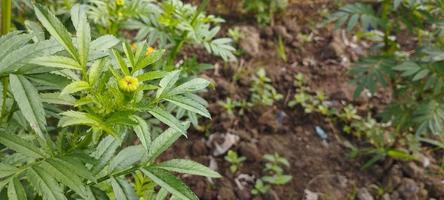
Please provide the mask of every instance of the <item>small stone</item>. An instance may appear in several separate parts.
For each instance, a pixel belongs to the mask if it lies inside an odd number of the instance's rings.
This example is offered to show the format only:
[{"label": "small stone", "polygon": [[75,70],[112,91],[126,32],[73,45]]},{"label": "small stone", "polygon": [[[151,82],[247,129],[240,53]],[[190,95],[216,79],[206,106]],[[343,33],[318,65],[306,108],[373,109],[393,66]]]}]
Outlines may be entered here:
[{"label": "small stone", "polygon": [[430,196],[431,195],[435,197],[444,197],[444,185],[443,181],[436,177],[429,177],[424,181],[427,185],[427,187],[430,192]]},{"label": "small stone", "polygon": [[401,196],[405,198],[406,199],[415,199],[415,198],[417,194],[420,190],[417,183],[412,179],[408,178],[403,178],[401,184],[397,190]]},{"label": "small stone", "polygon": [[239,149],[241,154],[242,155],[246,157],[248,161],[256,162],[257,161],[261,160],[262,156],[259,151],[256,144],[250,143],[242,142],[240,145]]},{"label": "small stone", "polygon": [[279,25],[273,27],[274,31],[278,34],[277,35],[281,36],[284,40],[289,42],[293,40],[293,36],[290,34],[288,32],[285,26]]},{"label": "small stone", "polygon": [[219,189],[217,199],[220,200],[231,200],[236,199],[236,197],[232,189],[231,189],[227,187],[223,187]]},{"label": "small stone", "polygon": [[205,142],[201,140],[199,140],[195,141],[192,145],[192,155],[194,156],[207,155],[208,153],[208,152]]},{"label": "small stone", "polygon": [[357,196],[357,200],[374,200],[373,196],[370,193],[367,189],[368,188],[362,188],[358,190],[357,193],[356,198]]},{"label": "small stone", "polygon": [[242,190],[238,190],[240,189],[236,190],[236,193],[240,200],[250,200],[252,197],[251,192],[246,189]]},{"label": "small stone", "polygon": [[260,53],[260,35],[258,30],[253,26],[242,26],[238,28],[244,37],[241,37],[241,38],[239,42],[239,46],[249,55],[255,57],[259,55]]},{"label": "small stone", "polygon": [[273,190],[269,190],[264,196],[265,199],[270,200],[280,200],[280,199],[277,193]]},{"label": "small stone", "polygon": [[418,166],[414,162],[410,162],[402,166],[402,168],[405,174],[412,178],[419,179],[423,177],[424,175],[424,170]]}]

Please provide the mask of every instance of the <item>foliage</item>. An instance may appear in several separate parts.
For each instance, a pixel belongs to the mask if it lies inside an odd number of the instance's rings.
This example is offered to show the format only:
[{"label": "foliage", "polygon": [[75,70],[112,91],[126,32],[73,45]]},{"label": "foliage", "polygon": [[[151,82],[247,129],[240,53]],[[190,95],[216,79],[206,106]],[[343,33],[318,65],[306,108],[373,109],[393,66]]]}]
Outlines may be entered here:
[{"label": "foliage", "polygon": [[[365,118],[361,117],[354,106],[350,104],[338,109],[332,107],[323,92],[313,92],[306,84],[304,75],[299,73],[295,77],[295,85],[297,88],[297,92],[295,95],[293,100],[289,102],[289,106],[301,105],[306,113],[313,113],[315,112],[327,117],[327,120],[341,124],[343,132],[354,136],[361,142],[362,148],[358,148],[349,143],[345,143],[351,150],[351,157],[355,158],[360,157],[370,157],[363,166],[363,168],[368,168],[377,162],[389,157],[400,160],[410,160],[417,159],[410,154],[419,151],[415,146],[416,144],[412,137],[408,137],[403,140],[399,140],[399,135],[393,133],[390,123],[381,123],[376,121],[370,114]],[[409,146],[409,149],[405,149],[401,146]]]},{"label": "foliage", "polygon": [[271,79],[267,77],[265,70],[261,68],[257,71],[256,76],[253,77],[253,81],[250,89],[251,95],[250,101],[255,105],[264,105],[269,106],[273,105],[275,101],[281,100],[283,97],[283,95],[278,93],[276,89],[271,85]]},{"label": "foliage", "polygon": [[[398,134],[414,129],[417,135],[429,134],[442,134],[444,130],[441,125],[444,121],[442,109],[444,102],[440,95],[443,91],[443,80],[442,71],[439,67],[443,60],[441,55],[443,46],[441,22],[443,18],[444,5],[442,1],[427,0],[423,1],[416,0],[408,1],[401,0],[393,1],[385,0],[378,3],[378,6],[362,3],[356,3],[348,4],[341,8],[331,17],[331,21],[336,21],[337,27],[345,25],[349,31],[360,30],[357,34],[363,38],[371,40],[374,44],[370,55],[359,60],[351,70],[351,74],[357,87],[354,97],[358,97],[366,88],[373,95],[381,88],[391,87],[393,96],[392,101],[383,114],[385,120],[393,122]],[[412,53],[404,52],[405,46],[413,46],[417,49]],[[417,43],[413,40],[405,41],[400,36],[405,35],[416,38]]]},{"label": "foliage", "polygon": [[[197,199],[193,192],[179,179],[170,172],[183,173],[211,177],[220,177],[220,175],[201,164],[189,160],[175,159],[157,163],[156,159],[178,139],[185,135],[190,123],[181,121],[166,110],[167,103],[171,103],[187,111],[210,118],[210,114],[200,99],[195,93],[207,87],[210,82],[201,78],[180,80],[180,70],[168,72],[148,68],[159,63],[164,53],[163,49],[150,49],[146,43],[140,43],[134,48],[110,35],[103,35],[93,40],[87,18],[87,6],[77,4],[72,7],[70,14],[75,33],[71,34],[58,18],[50,11],[42,5],[34,5],[35,15],[53,39],[45,40],[43,29],[35,23],[28,33],[13,32],[0,38],[0,72],[2,79],[2,106],[0,143],[4,145],[1,151],[3,155],[0,160],[0,190],[5,190],[9,199],[110,199],[137,199],[152,195],[159,199],[170,194],[175,198],[184,199]],[[151,134],[152,127],[147,123],[154,118],[170,127],[156,137]],[[140,145],[132,145],[134,136],[140,141]],[[160,191],[154,192],[153,187],[160,187]]]},{"label": "foliage", "polygon": [[226,161],[228,161],[231,165],[230,164],[230,169],[231,173],[236,173],[238,171],[242,164],[246,159],[246,158],[242,156],[240,158],[236,151],[229,150],[226,156],[224,157]]},{"label": "foliage", "polygon": [[264,155],[264,160],[266,161],[264,170],[267,174],[256,181],[255,185],[251,193],[255,195],[267,193],[269,189],[270,189],[272,185],[282,185],[286,184],[291,181],[292,177],[291,175],[286,175],[285,176],[283,167],[290,167],[289,163],[285,158],[280,156],[280,155],[276,153],[274,154],[268,154]]},{"label": "foliage", "polygon": [[244,0],[243,3],[244,8],[247,12],[254,13],[256,17],[256,20],[259,24],[264,25],[268,24],[273,21],[273,20],[275,13],[285,10],[288,5],[288,0]]}]

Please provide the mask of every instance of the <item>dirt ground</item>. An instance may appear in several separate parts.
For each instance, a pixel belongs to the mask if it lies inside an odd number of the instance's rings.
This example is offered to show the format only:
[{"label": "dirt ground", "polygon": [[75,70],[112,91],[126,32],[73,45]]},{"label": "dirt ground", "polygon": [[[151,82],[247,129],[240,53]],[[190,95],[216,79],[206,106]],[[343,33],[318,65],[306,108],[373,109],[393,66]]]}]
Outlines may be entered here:
[{"label": "dirt ground", "polygon": [[[344,102],[355,104],[363,116],[368,112],[375,112],[390,101],[389,92],[384,92],[371,98],[362,96],[356,100],[352,99],[354,87],[350,84],[347,72],[353,62],[366,53],[367,44],[354,41],[350,36],[340,31],[335,32],[331,26],[321,26],[324,13],[335,9],[334,1],[322,0],[316,1],[292,0],[285,13],[277,16],[271,26],[260,27],[253,18],[241,13],[237,1],[213,1],[209,11],[227,19],[223,29],[238,27],[247,36],[238,43],[243,52],[237,63],[225,64],[219,60],[209,56],[199,49],[189,48],[183,56],[197,55],[201,62],[217,63],[215,69],[206,72],[204,76],[213,81],[217,87],[203,94],[210,104],[210,109],[213,119],[201,122],[207,128],[205,132],[194,130],[190,133],[188,139],[183,138],[171,149],[166,153],[165,158],[189,158],[214,168],[224,176],[219,179],[208,179],[191,176],[183,178],[201,199],[215,200],[252,199],[258,200],[279,199],[287,200],[300,199],[359,199],[363,200],[380,199],[444,199],[443,170],[438,166],[442,155],[425,150],[424,155],[432,164],[424,168],[421,163],[402,163],[388,159],[366,170],[361,168],[365,160],[350,158],[347,143],[360,144],[354,138],[342,132],[338,124],[332,124],[318,114],[305,114],[301,107],[290,108],[286,105],[296,92],[293,83],[295,73],[304,73],[311,88],[325,91],[330,100],[342,106]],[[236,100],[247,99],[249,95],[250,76],[259,68],[264,68],[273,82],[273,86],[285,97],[273,106],[251,109],[241,116],[230,117],[218,102],[229,97]],[[273,187],[267,195],[253,196],[250,192],[254,184],[254,180],[263,174],[264,163],[262,158],[264,154],[276,152],[287,158],[291,165],[285,172],[293,176],[292,181],[286,185]],[[215,155],[217,145],[222,145],[227,140],[234,140],[233,145],[230,149],[247,158],[239,172],[232,174],[229,170],[229,163],[224,160],[224,155]],[[283,38],[288,59],[284,61],[277,56],[276,43],[279,37]],[[323,141],[315,132],[316,125],[323,128],[329,137]],[[300,34],[310,36],[310,41],[301,41]],[[233,75],[241,73],[244,78],[240,80],[233,79]]]}]

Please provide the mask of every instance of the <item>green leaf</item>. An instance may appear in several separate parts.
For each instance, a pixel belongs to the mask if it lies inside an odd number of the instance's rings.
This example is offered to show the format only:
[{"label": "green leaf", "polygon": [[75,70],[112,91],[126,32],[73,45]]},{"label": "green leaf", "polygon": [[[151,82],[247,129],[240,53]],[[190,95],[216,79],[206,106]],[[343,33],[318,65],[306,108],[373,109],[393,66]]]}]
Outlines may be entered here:
[{"label": "green leaf", "polygon": [[112,48],[112,53],[114,56],[115,61],[118,65],[123,73],[125,74],[123,75],[129,76],[130,74],[130,73],[129,69],[127,65],[121,56],[120,53],[113,49]]},{"label": "green leaf", "polygon": [[64,116],[62,117],[59,122],[59,127],[64,127],[76,125],[85,125],[90,126],[94,128],[97,128],[106,132],[111,135],[112,135],[118,139],[120,139],[120,137],[115,133],[113,129],[109,127],[99,118],[93,115],[87,113],[75,111],[67,111],[60,114]]},{"label": "green leaf", "polygon": [[160,98],[163,94],[167,93],[175,84],[179,78],[180,72],[181,71],[177,70],[175,71],[169,72],[166,76],[162,78],[159,84],[160,88],[158,89],[156,94],[156,98]]},{"label": "green leaf", "polygon": [[15,72],[25,66],[28,61],[36,57],[50,55],[63,50],[60,45],[51,40],[46,40],[37,43],[29,44],[16,48],[11,51],[6,53],[3,58],[0,59],[0,74],[3,74]]},{"label": "green leaf", "polygon": [[151,145],[151,133],[149,132],[149,128],[147,122],[142,118],[136,115],[133,115],[134,119],[137,121],[137,125],[133,126],[133,128],[135,132],[141,143],[147,152],[148,152]]},{"label": "green leaf", "polygon": [[88,76],[89,82],[93,85],[97,82],[104,68],[105,64],[105,59],[98,59],[100,60],[96,60],[92,65],[89,71]]},{"label": "green leaf", "polygon": [[142,159],[146,153],[145,148],[141,145],[137,145],[133,146],[130,146],[125,148],[121,151],[110,161],[109,170],[113,171],[117,169],[124,169],[131,166]]},{"label": "green leaf", "polygon": [[21,138],[15,135],[7,133],[3,133],[1,134],[0,135],[0,143],[13,150],[19,153],[21,153],[29,157],[36,158],[42,158],[47,157],[47,155],[37,147]]},{"label": "green leaf", "polygon": [[67,186],[84,198],[88,198],[87,190],[83,185],[81,178],[75,174],[75,172],[68,168],[66,168],[64,164],[59,162],[60,161],[53,159],[49,159],[51,160],[43,161],[40,165],[42,170],[43,169],[48,174],[52,174],[52,176],[56,178],[59,182]]},{"label": "green leaf", "polygon": [[148,167],[144,169],[142,169],[142,172],[161,187],[163,188],[172,194],[172,195],[184,200],[198,200],[198,197],[179,179],[173,175],[164,170],[156,168]]},{"label": "green leaf", "polygon": [[61,95],[65,95],[75,93],[81,91],[88,90],[90,87],[89,83],[85,81],[75,81],[68,85],[62,90]]},{"label": "green leaf", "polygon": [[56,16],[52,13],[44,6],[37,4],[34,7],[35,13],[37,17],[41,23],[45,28],[65,49],[75,60],[79,61],[79,57],[77,52],[73,44],[70,34],[66,29],[62,23],[58,20]]},{"label": "green leaf", "polygon": [[156,50],[148,56],[140,60],[137,64],[134,71],[136,71],[144,68],[152,64],[153,64],[159,60],[163,55],[165,51],[166,50]]},{"label": "green leaf", "polygon": [[18,170],[17,168],[11,165],[9,165],[5,163],[0,163],[0,179],[4,179],[4,178],[15,174]]},{"label": "green leaf", "polygon": [[174,159],[172,160],[166,161],[159,164],[155,166],[155,167],[170,171],[181,173],[196,175],[214,178],[218,178],[222,176],[218,173],[199,163],[190,160],[178,159]]},{"label": "green leaf", "polygon": [[166,100],[184,109],[192,112],[197,113],[203,116],[211,119],[211,116],[207,109],[202,105],[192,99],[189,98],[184,96],[170,96],[172,97],[167,97]]},{"label": "green leaf", "polygon": [[93,174],[96,174],[100,172],[106,165],[113,156],[120,144],[115,138],[111,136],[107,136],[101,141],[100,142],[97,147],[95,152],[91,155],[98,160],[98,162],[91,170]]},{"label": "green leaf", "polygon": [[45,170],[38,166],[31,166],[27,171],[27,176],[28,180],[37,192],[42,196],[44,200],[66,200],[66,197],[65,197],[62,189],[51,175],[52,174],[48,174]]},{"label": "green leaf", "polygon": [[30,124],[31,128],[35,130],[38,135],[43,139],[46,137],[42,134],[46,130],[45,126],[46,126],[45,112],[42,104],[39,97],[37,90],[27,79],[22,76],[10,74],[10,78],[11,86],[11,91],[15,91],[13,93],[14,98],[16,101],[20,110],[25,118]]},{"label": "green leaf", "polygon": [[168,95],[175,95],[179,94],[196,92],[204,89],[208,86],[210,82],[208,80],[201,78],[196,78],[182,84],[177,87],[176,87],[169,92],[168,91]]},{"label": "green leaf", "polygon": [[88,60],[89,52],[89,46],[91,41],[90,28],[89,24],[88,24],[86,12],[88,8],[84,5],[77,4],[75,5],[74,5],[71,11],[72,19],[72,21],[77,32],[77,47],[79,55],[79,60],[80,64],[82,67],[82,69],[86,69],[86,65]]},{"label": "green leaf", "polygon": [[146,73],[145,73],[138,76],[137,77],[138,80],[141,81],[148,81],[158,79],[165,77],[166,73],[167,75],[168,73],[164,71],[151,71]]},{"label": "green leaf", "polygon": [[168,193],[168,191],[163,188],[162,187],[156,195],[156,199],[154,200],[163,200],[167,197]]},{"label": "green leaf", "polygon": [[184,135],[186,134],[186,128],[182,125],[180,121],[173,116],[173,115],[166,111],[158,107],[155,107],[147,111],[157,119],[163,123],[175,129]]},{"label": "green leaf", "polygon": [[[148,160],[154,160],[162,153],[170,147],[182,134],[178,131],[172,128],[170,128],[161,134],[152,142],[147,156]],[[189,122],[184,125],[186,129],[187,128],[189,127]]]},{"label": "green leaf", "polygon": [[68,69],[81,70],[82,68],[77,62],[71,58],[60,56],[43,56],[45,57],[41,57],[35,58],[29,61],[30,64],[34,64],[47,67],[50,67],[62,69]]},{"label": "green leaf", "polygon": [[89,53],[90,51],[89,60],[91,61],[100,58],[108,56],[108,53],[109,49],[117,45],[120,41],[115,37],[111,35],[105,35],[98,38],[90,43],[90,48]]},{"label": "green leaf", "polygon": [[122,42],[123,49],[126,56],[132,68],[134,69],[136,64],[135,61],[134,54],[133,54],[131,46],[126,42],[124,42],[123,44]]},{"label": "green leaf", "polygon": [[9,200],[26,200],[27,198],[27,196],[24,188],[17,177],[15,177],[10,180],[8,188],[8,196]]},{"label": "green leaf", "polygon": [[134,190],[128,182],[122,179],[117,179],[113,177],[110,180],[114,193],[116,200],[138,200],[137,196]]},{"label": "green leaf", "polygon": [[42,93],[40,96],[42,102],[52,104],[64,105],[73,106],[75,103],[76,99],[73,97],[69,95],[61,95],[60,93],[56,92],[54,93]]},{"label": "green leaf", "polygon": [[37,23],[32,21],[26,20],[25,23],[25,25],[29,33],[31,33],[33,36],[34,34],[33,41],[36,42],[45,40],[45,34],[41,26]]}]

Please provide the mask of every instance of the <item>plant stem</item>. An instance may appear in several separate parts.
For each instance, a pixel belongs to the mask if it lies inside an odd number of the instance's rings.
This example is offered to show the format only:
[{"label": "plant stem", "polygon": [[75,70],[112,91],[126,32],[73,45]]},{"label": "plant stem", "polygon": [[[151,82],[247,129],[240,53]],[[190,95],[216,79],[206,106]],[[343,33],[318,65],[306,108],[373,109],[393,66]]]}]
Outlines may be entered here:
[{"label": "plant stem", "polygon": [[8,33],[10,29],[11,23],[11,16],[12,4],[12,0],[1,0],[1,35],[4,35]]},{"label": "plant stem", "polygon": [[[10,29],[11,23],[12,0],[1,0],[1,35],[4,35],[8,33]],[[3,119],[7,113],[6,112],[6,102],[8,93],[9,83],[9,77],[5,77],[3,78],[2,79],[2,84],[3,88],[2,93],[3,94],[2,98],[1,119]]]}]

